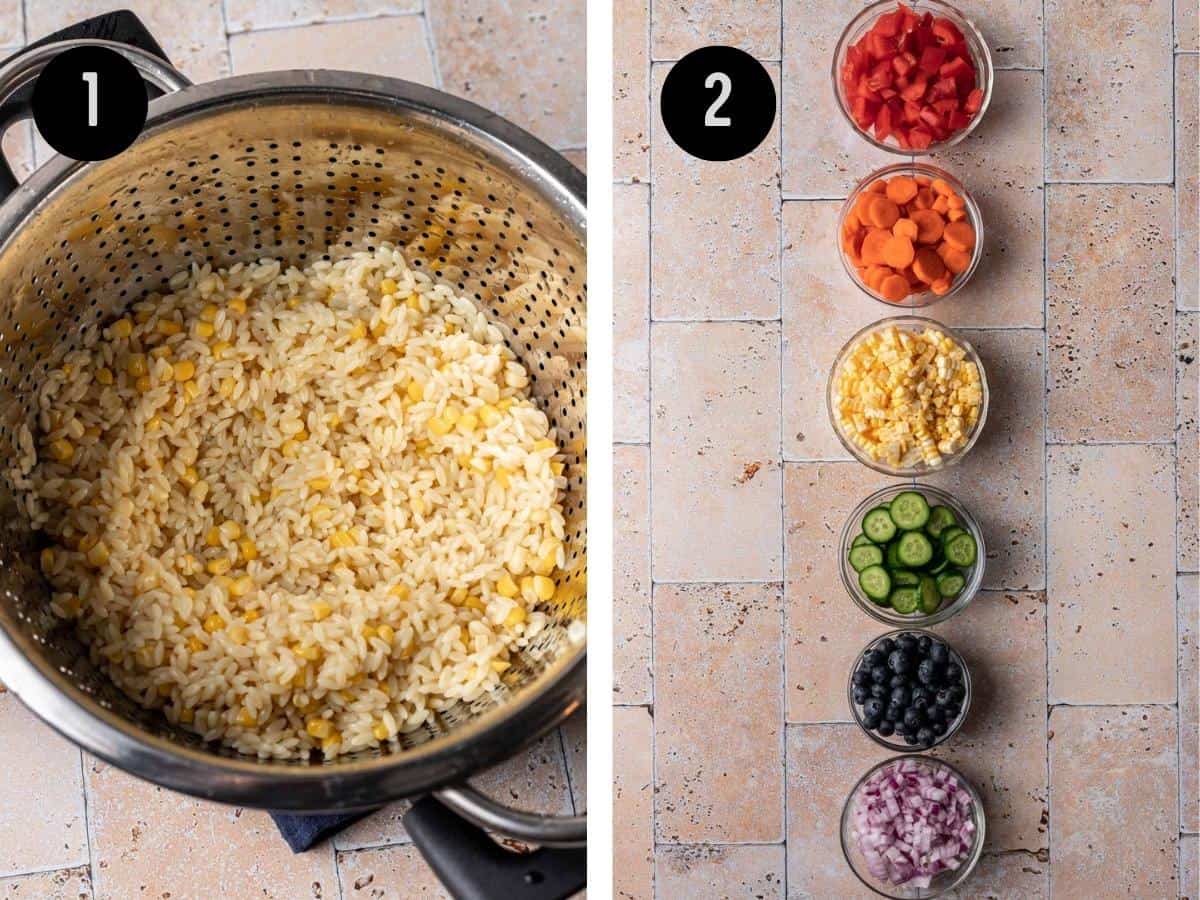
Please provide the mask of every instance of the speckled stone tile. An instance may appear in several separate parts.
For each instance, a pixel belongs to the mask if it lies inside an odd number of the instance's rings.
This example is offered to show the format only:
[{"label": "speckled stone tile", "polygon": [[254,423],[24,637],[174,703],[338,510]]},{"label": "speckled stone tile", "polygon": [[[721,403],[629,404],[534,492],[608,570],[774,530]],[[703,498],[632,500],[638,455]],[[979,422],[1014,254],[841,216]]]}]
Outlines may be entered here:
[{"label": "speckled stone tile", "polygon": [[0,779],[0,876],[87,864],[88,856],[85,811],[79,750],[36,719],[11,692],[0,693],[0,757],[4,762],[3,775]]},{"label": "speckled stone tile", "polygon": [[1043,333],[1029,330],[995,331],[968,331],[963,334],[979,351],[989,383],[990,398],[988,420],[978,442],[959,464],[923,479],[954,494],[975,516],[983,529],[987,553],[984,587],[1041,590],[1045,584],[1045,530],[1044,526],[1045,436],[1043,408],[1036,400],[1043,395],[1044,373]]},{"label": "speckled stone tile", "polygon": [[693,0],[687,3],[676,0],[652,2],[651,39],[653,59],[678,59],[695,49],[713,44],[735,46],[760,59],[777,59],[780,55],[780,0]]},{"label": "speckled stone tile", "polygon": [[[842,30],[863,4],[860,0],[789,0],[784,7],[784,41],[782,117],[783,121],[783,190],[787,195],[814,198],[844,197],[858,181],[879,167],[899,161],[901,157],[876,149],[860,136],[840,112],[833,90],[830,68],[836,44]],[[831,248],[835,246],[832,235],[827,239]]]},{"label": "speckled stone tile", "polygon": [[966,611],[937,627],[936,631],[963,655],[972,677],[972,707],[960,732],[933,753],[959,767],[982,795],[987,817],[987,846],[990,851],[1037,850],[1047,847],[1046,718],[1046,609],[1044,593],[981,592]]},{"label": "speckled stone tile", "polygon": [[[570,793],[564,765],[562,746],[557,733],[552,732],[515,757],[471,779],[471,784],[483,792],[517,808],[554,814],[569,814],[571,810]],[[338,850],[357,849],[410,841],[401,819],[411,806],[406,799],[390,804],[338,834],[333,841]]]},{"label": "speckled stone tile", "polygon": [[[747,155],[730,162],[703,161],[684,152],[667,134],[656,102],[653,112],[651,228],[652,316],[656,319],[776,319],[779,315],[780,156],[777,121],[763,142]],[[659,94],[669,65],[655,65],[652,76],[656,98]],[[766,67],[778,88],[779,65],[770,63]]]},{"label": "speckled stone tile", "polygon": [[650,452],[646,446],[622,446],[614,448],[614,517],[613,540],[614,577],[613,592],[613,702],[629,704],[650,703],[652,698],[651,647],[651,613],[649,472]]},{"label": "speckled stone tile", "polygon": [[1174,16],[1175,50],[1196,53],[1200,48],[1200,7],[1192,0],[1174,0]]},{"label": "speckled stone tile", "polygon": [[1105,885],[1105,897],[1164,897],[1175,893],[1178,822],[1175,800],[1177,788],[1175,715],[1169,707],[1054,707],[1049,716],[1050,750],[1051,895],[1057,897],[1094,897],[1096,885]]},{"label": "speckled stone tile", "polygon": [[450,900],[451,895],[444,889],[417,849],[409,844],[382,848],[337,852],[337,863],[341,887],[340,897],[344,900],[411,900]]},{"label": "speckled stone tile", "polygon": [[1181,900],[1196,900],[1200,895],[1200,835],[1194,834],[1180,835],[1179,844],[1179,862],[1180,896]]},{"label": "speckled stone tile", "polygon": [[[993,64],[997,69],[1010,68],[1039,68],[1043,65],[1042,20],[1042,3],[1038,0],[989,0],[991,2],[961,7],[980,29],[993,57]],[[999,93],[998,87],[993,98],[993,104]]]},{"label": "speckled stone tile", "polygon": [[435,84],[435,69],[420,17],[411,15],[379,19],[324,23],[291,28],[234,34],[229,41],[234,72],[238,74],[283,69],[306,68],[341,69],[399,78],[429,85]]},{"label": "speckled stone tile", "polygon": [[782,844],[761,846],[670,846],[657,848],[656,857],[656,895],[663,898],[705,897],[714,900],[784,900],[785,849]]},{"label": "speckled stone tile", "polygon": [[[617,0],[613,5],[613,128],[614,132],[613,169],[615,179],[649,180],[650,122],[649,3],[645,0]],[[614,237],[620,236],[625,221],[616,214]]]},{"label": "speckled stone tile", "polygon": [[711,585],[657,585],[655,589],[655,809],[656,838],[659,843],[769,843],[783,839],[782,668],[780,657],[782,588],[777,584]]},{"label": "speckled stone tile", "polygon": [[574,810],[581,815],[587,808],[587,761],[586,752],[587,718],[586,709],[580,709],[559,729],[570,785],[569,797]]},{"label": "speckled stone tile", "polygon": [[585,149],[568,149],[560,151],[565,158],[586,174],[586,162],[587,154]]},{"label": "speckled stone tile", "polygon": [[62,869],[34,874],[0,879],[0,900],[91,900],[92,895],[89,871],[87,865],[69,869]]},{"label": "speckled stone tile", "polygon": [[613,231],[613,395],[614,399],[613,434],[615,441],[645,442],[649,436],[650,378],[649,374],[650,266],[650,186],[643,184],[615,184],[613,188],[613,206],[615,227]]},{"label": "speckled stone tile", "polygon": [[831,367],[841,347],[859,329],[890,313],[887,307],[867,296],[852,283],[833,254],[841,201],[787,201],[783,207],[783,266],[782,315],[783,337],[783,450],[786,459],[851,459],[830,425],[825,400],[826,388]]},{"label": "speckled stone tile", "polygon": [[85,760],[95,900],[126,900],[133,897],[158,897],[203,886],[201,890],[219,885],[226,896],[253,896],[271,900],[293,900],[336,896],[337,885],[332,848],[324,847],[297,856],[291,852],[266,813],[199,801],[143,781],[90,757]]},{"label": "speckled stone tile", "polygon": [[644,707],[618,707],[613,710],[613,893],[619,900],[646,900],[653,897],[653,866],[654,844],[653,821],[653,744],[654,724],[650,711]]},{"label": "speckled stone tile", "polygon": [[933,317],[953,326],[1041,328],[1043,324],[1044,264],[1042,73],[1034,71],[997,71],[993,98],[982,124],[960,144],[935,156],[932,161],[958,177],[979,204],[983,223],[984,254],[979,267],[962,291],[930,308]]},{"label": "speckled stone tile", "polygon": [[[22,0],[0,0],[0,47],[7,48],[18,48],[24,43]],[[2,49],[0,53],[0,59],[5,58],[11,54],[16,49]]]},{"label": "speckled stone tile", "polygon": [[789,897],[810,898],[837,898],[841,900],[868,900],[877,896],[861,884],[844,860],[839,837],[839,821],[845,801],[856,782],[872,766],[894,754],[866,738],[855,724],[787,725],[786,749],[787,769],[787,868]]},{"label": "speckled stone tile", "polygon": [[585,63],[585,3],[561,3],[556,0],[440,0],[426,6],[444,88],[505,116],[554,147],[578,147],[586,145]]},{"label": "speckled stone tile", "polygon": [[656,581],[779,579],[781,572],[779,424],[779,323],[656,323],[652,328],[652,524],[653,574]]},{"label": "speckled stone tile", "polygon": [[159,0],[129,0],[116,4],[108,0],[55,0],[55,2],[25,2],[27,35],[30,42],[67,26],[117,8],[130,9],[135,13],[162,47],[174,66],[194,82],[208,81],[230,74],[221,0],[190,0],[186,3],[164,3]]},{"label": "speckled stone tile", "polygon": [[838,542],[846,517],[860,501],[892,480],[855,462],[830,462],[822,463],[787,463],[784,472],[784,514],[786,573],[785,598],[786,721],[791,722],[852,721],[852,713],[847,704],[846,683],[855,656],[867,642],[888,629],[859,610],[839,579]]},{"label": "speckled stone tile", "polygon": [[255,29],[284,27],[329,21],[345,18],[370,18],[402,13],[421,12],[422,0],[226,0],[226,16],[230,32],[250,31]]},{"label": "speckled stone tile", "polygon": [[1173,198],[1169,186],[1055,185],[1049,187],[1047,214],[1049,222],[1075,222],[1075,227],[1051,228],[1047,243],[1048,284],[1047,313],[1048,345],[1047,440],[1061,442],[1169,440],[1173,437],[1171,354],[1173,339]]},{"label": "speckled stone tile", "polygon": [[[19,181],[26,179],[37,168],[34,156],[32,124],[28,122],[20,122],[15,124],[4,133],[2,143],[4,156]],[[7,51],[0,51],[0,56],[6,55]]]},{"label": "speckled stone tile", "polygon": [[1175,367],[1176,376],[1177,508],[1177,565],[1179,571],[1195,571],[1200,569],[1200,535],[1196,532],[1200,526],[1200,486],[1197,475],[1200,470],[1200,363],[1200,315],[1193,313],[1177,313]]},{"label": "speckled stone tile", "polygon": [[1180,792],[1180,828],[1192,832],[1200,831],[1200,730],[1200,628],[1197,623],[1200,615],[1200,575],[1190,574],[1179,576],[1177,593],[1178,615],[1177,637],[1178,641]]},{"label": "speckled stone tile", "polygon": [[[1175,141],[1176,227],[1176,292],[1177,308],[1191,310],[1200,309],[1200,267],[1198,263],[1200,200],[1200,87],[1200,57],[1193,55],[1180,55],[1175,58]],[[1199,4],[1192,2],[1193,17]]]},{"label": "speckled stone tile", "polygon": [[1088,181],[1170,181],[1172,161],[1171,0],[1115,0],[1100,5],[1089,0],[1046,0],[1047,174],[1051,180]]},{"label": "speckled stone tile", "polygon": [[1048,612],[1050,703],[1173,703],[1177,695],[1174,657],[1161,651],[1175,643],[1174,522],[1162,511],[1174,508],[1173,454],[1170,447],[1143,445],[1056,446],[1048,452]]},{"label": "speckled stone tile", "polygon": [[945,894],[946,900],[1046,900],[1049,896],[1049,865],[1045,853],[1034,854],[1026,852],[996,854],[986,853],[982,856],[974,872],[961,889]]}]

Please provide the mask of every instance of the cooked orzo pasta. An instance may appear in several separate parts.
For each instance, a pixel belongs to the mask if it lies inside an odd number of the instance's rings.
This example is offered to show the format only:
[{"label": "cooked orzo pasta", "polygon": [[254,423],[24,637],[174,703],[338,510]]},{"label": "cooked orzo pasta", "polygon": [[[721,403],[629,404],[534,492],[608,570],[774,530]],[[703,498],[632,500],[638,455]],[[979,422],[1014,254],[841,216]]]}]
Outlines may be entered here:
[{"label": "cooked orzo pasta", "polygon": [[41,557],[58,616],[74,619],[94,658],[133,697],[205,737],[260,756],[297,757],[320,748],[327,756],[373,746],[418,727],[437,711],[497,688],[515,651],[526,646],[548,621],[534,606],[555,596],[555,574],[563,564],[562,468],[547,418],[530,400],[528,374],[505,345],[501,333],[471,302],[409,267],[400,250],[387,245],[336,262],[320,261],[300,271],[270,260],[219,271],[196,267],[171,278],[169,295],[146,297],[47,375],[37,397],[36,429],[22,431],[16,480],[31,520],[50,540]]}]

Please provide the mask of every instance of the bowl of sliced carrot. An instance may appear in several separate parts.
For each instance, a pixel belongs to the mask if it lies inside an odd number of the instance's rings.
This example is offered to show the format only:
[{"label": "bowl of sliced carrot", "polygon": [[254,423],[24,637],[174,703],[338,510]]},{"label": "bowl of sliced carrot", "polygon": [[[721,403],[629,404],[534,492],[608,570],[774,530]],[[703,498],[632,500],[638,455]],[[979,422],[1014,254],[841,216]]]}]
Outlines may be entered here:
[{"label": "bowl of sliced carrot", "polygon": [[867,295],[890,305],[912,308],[923,307],[958,292],[969,281],[982,257],[983,227],[978,205],[959,180],[945,171],[927,163],[898,163],[871,173],[854,188],[841,210],[838,229],[841,260],[849,276]]}]

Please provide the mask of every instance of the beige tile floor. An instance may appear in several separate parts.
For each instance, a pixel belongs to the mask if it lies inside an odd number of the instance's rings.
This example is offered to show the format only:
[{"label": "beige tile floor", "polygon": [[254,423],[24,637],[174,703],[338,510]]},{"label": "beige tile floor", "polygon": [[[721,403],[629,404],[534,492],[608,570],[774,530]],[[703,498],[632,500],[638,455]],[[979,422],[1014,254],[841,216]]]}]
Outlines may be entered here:
[{"label": "beige tile floor", "polygon": [[[347,900],[446,896],[406,836],[400,820],[405,804],[394,804],[305,855],[293,856],[263,813],[194,801],[139,781],[82,753],[37,721],[0,684],[0,900],[130,900],[138,897],[207,900],[212,897]],[[346,68],[416,80],[473,99],[522,125],[582,166],[585,158],[582,0],[264,0],[128,0],[0,0],[0,57],[66,24],[120,6],[134,8],[181,70],[197,81],[260,70],[305,67]],[[525,808],[564,813],[585,808],[583,717],[477,781],[481,788]],[[4,149],[22,177],[52,153],[22,125],[5,136]]]},{"label": "beige tile floor", "polygon": [[[889,313],[851,286],[832,250],[837,211],[850,185],[889,158],[850,133],[833,106],[828,70],[833,43],[862,0],[708,0],[696,3],[618,0],[615,32],[617,231],[616,673],[616,876],[620,898],[843,898],[864,896],[837,848],[837,816],[852,782],[883,753],[852,725],[843,687],[854,654],[883,628],[852,607],[836,575],[835,540],[848,509],[887,479],[850,460],[828,427],[822,392],[835,352],[858,327]],[[989,40],[998,68],[993,106],[973,136],[937,159],[967,182],[984,209],[986,257],[971,286],[931,315],[966,331],[983,356],[994,392],[987,431],[964,464],[931,480],[959,495],[983,521],[989,547],[986,589],[962,615],[940,627],[970,661],[979,694],[966,728],[939,753],[959,763],[985,795],[990,831],[981,867],[959,896],[1021,898],[1198,897],[1197,570],[1197,4],[1183,0],[965,0]],[[709,43],[737,44],[761,60],[780,86],[780,117],[765,144],[736,164],[697,163],[666,137],[653,94],[676,58]]]}]

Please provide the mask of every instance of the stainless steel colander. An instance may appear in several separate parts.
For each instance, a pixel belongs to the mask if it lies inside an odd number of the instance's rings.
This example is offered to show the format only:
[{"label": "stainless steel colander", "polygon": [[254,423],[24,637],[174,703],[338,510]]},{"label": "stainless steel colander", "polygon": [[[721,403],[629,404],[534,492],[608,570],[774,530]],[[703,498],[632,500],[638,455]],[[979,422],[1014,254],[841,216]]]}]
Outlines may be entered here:
[{"label": "stainless steel colander", "polygon": [[[67,353],[124,308],[194,261],[223,266],[268,256],[298,265],[391,241],[405,247],[414,264],[478,303],[506,332],[510,346],[532,374],[534,396],[557,430],[570,484],[564,500],[568,534],[565,590],[545,610],[553,619],[537,648],[514,665],[517,676],[503,694],[450,710],[394,747],[317,762],[263,761],[210,745],[128,699],[92,664],[69,624],[56,620],[36,561],[39,539],[21,513],[6,476],[0,476],[0,678],[44,720],[89,751],[141,777],[201,797],[264,808],[306,812],[359,809],[438,788],[445,802],[510,835],[541,843],[581,841],[583,822],[510,814],[461,785],[468,776],[503,759],[566,719],[584,700],[584,648],[567,627],[585,616],[585,213],[582,175],[555,153],[505,120],[449,95],[403,81],[342,72],[298,71],[244,76],[193,86],[161,60],[141,50],[111,43],[167,94],[153,101],[144,133],[129,149],[111,160],[88,164],[55,157],[0,204],[0,459],[13,459],[16,429],[30,419],[38,383]],[[0,67],[0,105],[66,45],[55,42]]]}]

